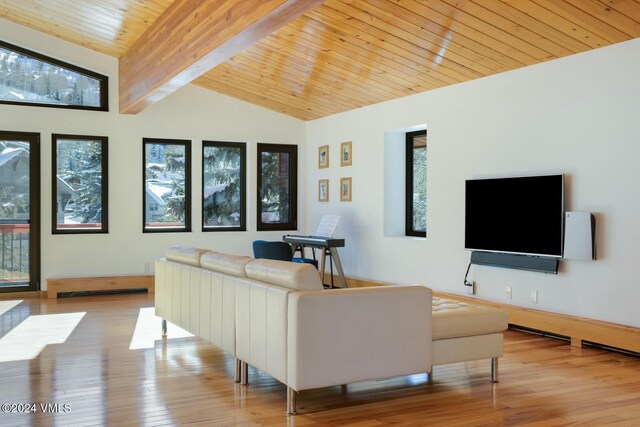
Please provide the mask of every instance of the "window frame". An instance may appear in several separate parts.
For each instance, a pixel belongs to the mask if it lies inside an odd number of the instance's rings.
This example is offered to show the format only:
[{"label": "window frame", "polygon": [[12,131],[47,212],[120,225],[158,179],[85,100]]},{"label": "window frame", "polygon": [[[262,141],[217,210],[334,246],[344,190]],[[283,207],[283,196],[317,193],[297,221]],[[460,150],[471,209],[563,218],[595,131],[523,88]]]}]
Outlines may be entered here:
[{"label": "window frame", "polygon": [[[142,151],[142,233],[163,233],[188,232],[192,232],[191,210],[192,206],[191,199],[192,194],[191,191],[191,140],[152,138],[143,138]],[[175,145],[183,145],[185,148],[185,214],[184,227],[180,227],[146,228],[146,144]]]},{"label": "window frame", "polygon": [[37,291],[41,289],[41,255],[42,249],[40,232],[42,228],[40,211],[41,203],[41,134],[37,132],[5,131],[0,129],[0,139],[19,140],[25,140],[30,143],[29,182],[29,196],[30,212],[29,225],[30,229],[29,242],[29,265],[30,283],[26,286],[4,287],[0,287],[0,295],[6,293],[32,291]]},{"label": "window frame", "polygon": [[0,47],[20,53],[41,61],[49,63],[53,65],[59,66],[91,78],[97,79],[100,83],[100,105],[96,107],[90,106],[70,105],[48,104],[44,103],[16,101],[0,100],[0,104],[54,108],[109,112],[109,80],[108,76],[71,64],[25,48],[8,43],[0,39]]},{"label": "window frame", "polygon": [[[424,130],[412,131],[405,134],[406,138],[405,149],[406,152],[405,167],[405,235],[408,236],[426,238],[427,235],[426,228],[425,231],[415,230],[413,227],[414,212],[413,199],[413,192],[414,182],[413,177],[414,173],[413,154],[413,142],[416,137],[425,136],[426,140],[427,133],[426,129]],[[425,143],[425,150],[428,145]]]},{"label": "window frame", "polygon": [[[246,178],[246,148],[247,144],[242,142],[231,142],[203,140],[202,143],[202,157],[201,155],[202,165],[201,177],[202,183],[202,204],[201,208],[202,232],[209,232],[244,231],[246,231],[246,218],[247,214],[246,203],[246,189],[247,185]],[[239,226],[226,227],[220,226],[205,226],[205,220],[204,203],[205,199],[204,195],[205,183],[205,147],[232,148],[236,148],[240,149],[240,177],[241,181],[240,188],[240,205],[241,217]]]},{"label": "window frame", "polygon": [[[106,234],[109,232],[108,215],[109,210],[108,197],[108,137],[104,136],[70,135],[72,134],[52,134],[51,138],[52,144],[52,173],[52,234]],[[101,197],[101,207],[102,211],[101,218],[101,228],[71,229],[58,228],[57,215],[57,142],[62,139],[96,141],[100,141],[101,147],[101,168],[102,174]]]},{"label": "window frame", "polygon": [[[257,180],[257,189],[256,193],[257,207],[256,211],[257,213],[256,222],[258,231],[297,230],[297,218],[298,188],[297,182],[298,168],[298,161],[297,157],[298,151],[298,146],[291,144],[283,144],[257,143],[257,158],[256,162]],[[262,154],[266,152],[286,153],[290,155],[289,168],[289,203],[290,221],[286,223],[262,223]]]}]

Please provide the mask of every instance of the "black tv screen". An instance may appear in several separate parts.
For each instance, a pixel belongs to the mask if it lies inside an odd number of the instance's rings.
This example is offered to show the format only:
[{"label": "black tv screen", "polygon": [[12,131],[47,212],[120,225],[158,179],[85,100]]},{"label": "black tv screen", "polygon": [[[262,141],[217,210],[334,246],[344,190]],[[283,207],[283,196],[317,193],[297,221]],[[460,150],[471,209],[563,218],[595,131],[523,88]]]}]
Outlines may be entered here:
[{"label": "black tv screen", "polygon": [[555,257],[562,257],[564,206],[564,175],[546,175],[540,176],[467,180],[465,192],[465,248],[472,250]]}]

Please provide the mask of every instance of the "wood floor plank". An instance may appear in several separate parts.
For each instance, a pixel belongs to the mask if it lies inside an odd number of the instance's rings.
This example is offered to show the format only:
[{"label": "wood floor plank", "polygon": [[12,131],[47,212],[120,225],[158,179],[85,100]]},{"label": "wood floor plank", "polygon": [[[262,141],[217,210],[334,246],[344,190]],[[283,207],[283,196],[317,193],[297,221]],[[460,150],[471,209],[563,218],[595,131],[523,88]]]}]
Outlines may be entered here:
[{"label": "wood floor plank", "polygon": [[[153,307],[153,297],[144,294],[67,298],[55,300],[26,299],[0,315],[0,354],[8,334],[19,334],[36,342],[45,332],[27,329],[29,317],[85,312],[84,317],[62,342],[45,346],[37,357],[0,363],[0,403],[69,404],[69,412],[21,414],[0,413],[0,426],[45,425],[84,426],[121,425],[167,426],[172,425],[209,426],[259,425],[264,426],[326,426],[345,425],[361,427],[393,426],[464,426],[499,425],[562,426],[571,424],[624,426],[635,425],[640,418],[640,359],[589,347],[575,349],[565,342],[512,330],[505,333],[505,354],[500,363],[500,384],[489,383],[489,362],[485,360],[434,367],[434,383],[430,385],[425,374],[304,391],[298,397],[299,416],[285,416],[286,387],[261,371],[250,368],[250,386],[243,386],[233,383],[234,358],[196,337],[161,339],[159,326],[154,335],[153,348],[129,349],[141,308]],[[21,348],[11,350],[19,359]]]}]

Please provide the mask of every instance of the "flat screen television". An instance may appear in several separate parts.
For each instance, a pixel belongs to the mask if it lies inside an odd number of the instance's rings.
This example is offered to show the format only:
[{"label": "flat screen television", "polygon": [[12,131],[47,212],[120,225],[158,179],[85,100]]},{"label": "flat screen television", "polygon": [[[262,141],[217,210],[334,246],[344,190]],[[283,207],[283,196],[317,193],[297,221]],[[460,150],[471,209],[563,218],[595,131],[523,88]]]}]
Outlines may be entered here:
[{"label": "flat screen television", "polygon": [[465,248],[470,250],[562,258],[564,207],[564,174],[552,175],[466,180],[465,193]]}]

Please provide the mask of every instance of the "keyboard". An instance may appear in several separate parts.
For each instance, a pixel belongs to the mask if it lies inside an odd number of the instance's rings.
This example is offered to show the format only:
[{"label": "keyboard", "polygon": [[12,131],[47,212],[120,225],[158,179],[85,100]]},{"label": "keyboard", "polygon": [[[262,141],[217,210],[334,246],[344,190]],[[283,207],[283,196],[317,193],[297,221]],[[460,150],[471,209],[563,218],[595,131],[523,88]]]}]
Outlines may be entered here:
[{"label": "keyboard", "polygon": [[282,238],[287,243],[320,248],[343,247],[345,246],[345,239],[337,239],[324,237],[320,236],[302,235],[286,235]]}]

